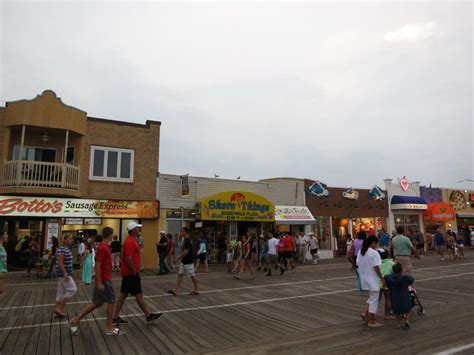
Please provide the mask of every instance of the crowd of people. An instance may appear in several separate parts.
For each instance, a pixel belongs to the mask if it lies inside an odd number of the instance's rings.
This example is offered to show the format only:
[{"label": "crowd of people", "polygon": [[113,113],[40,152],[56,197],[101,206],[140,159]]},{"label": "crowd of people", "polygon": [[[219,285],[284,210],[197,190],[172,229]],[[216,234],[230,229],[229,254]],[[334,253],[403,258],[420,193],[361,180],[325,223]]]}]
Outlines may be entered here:
[{"label": "crowd of people", "polygon": [[[61,245],[56,237],[52,239],[52,247],[40,258],[49,272],[53,268],[58,281],[54,314],[59,318],[67,317],[66,306],[78,291],[73,276],[73,245],[77,245],[77,260],[80,264],[82,283],[94,285],[91,301],[79,314],[69,321],[71,334],[78,334],[81,319],[106,303],[106,335],[120,335],[125,333],[120,326],[128,322],[119,316],[125,300],[129,295],[134,296],[145,317],[146,322],[151,322],[159,318],[163,313],[149,310],[141,286],[140,272],[143,268],[143,238],[140,232],[141,225],[131,222],[127,227],[128,234],[122,245],[112,228],[106,227],[95,239],[85,238],[74,239],[71,235],[64,235]],[[410,329],[410,318],[414,278],[410,275],[413,267],[411,258],[427,254],[426,236],[417,231],[406,237],[404,227],[398,227],[391,237],[385,230],[367,235],[364,231],[359,232],[355,240],[349,239],[347,243],[347,257],[356,273],[360,290],[370,291],[361,316],[369,328],[383,325],[376,317],[380,301],[384,301],[384,320],[396,319],[398,326],[403,329]],[[225,241],[225,260],[228,270],[236,280],[241,280],[247,271],[253,280],[260,270],[267,276],[272,276],[272,270],[278,270],[281,276],[288,271],[296,268],[297,263],[317,264],[319,257],[319,240],[315,233],[294,233],[284,232],[274,233],[268,232],[264,235],[245,234],[241,237],[227,237]],[[178,272],[175,286],[166,292],[170,295],[177,296],[185,276],[190,278],[193,288],[189,295],[199,296],[197,273],[202,266],[205,272],[209,272],[209,259],[210,249],[207,239],[201,235],[194,243],[187,228],[183,228],[180,238],[161,232],[156,243],[158,258],[158,275]],[[450,231],[443,233],[438,229],[430,240],[443,261],[446,251],[451,259],[464,256],[463,249],[464,245],[463,238]],[[20,249],[29,250],[27,276],[38,261],[40,250],[37,242],[28,237],[20,243]],[[5,246],[9,239],[5,232],[0,240],[0,294],[4,291],[3,277],[7,270],[7,252]],[[112,282],[112,272],[120,272],[122,279],[119,296],[116,297]]]}]

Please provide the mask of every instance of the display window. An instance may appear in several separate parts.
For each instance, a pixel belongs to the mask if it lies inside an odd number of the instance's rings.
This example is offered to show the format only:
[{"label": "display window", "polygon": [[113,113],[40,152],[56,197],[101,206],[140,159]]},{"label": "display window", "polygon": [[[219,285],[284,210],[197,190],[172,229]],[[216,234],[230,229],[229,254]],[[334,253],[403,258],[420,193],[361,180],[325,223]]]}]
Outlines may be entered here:
[{"label": "display window", "polygon": [[412,215],[402,215],[394,214],[395,226],[395,228],[401,226],[403,227],[405,231],[405,235],[410,235],[416,232],[416,230],[420,230],[420,217],[418,214]]}]

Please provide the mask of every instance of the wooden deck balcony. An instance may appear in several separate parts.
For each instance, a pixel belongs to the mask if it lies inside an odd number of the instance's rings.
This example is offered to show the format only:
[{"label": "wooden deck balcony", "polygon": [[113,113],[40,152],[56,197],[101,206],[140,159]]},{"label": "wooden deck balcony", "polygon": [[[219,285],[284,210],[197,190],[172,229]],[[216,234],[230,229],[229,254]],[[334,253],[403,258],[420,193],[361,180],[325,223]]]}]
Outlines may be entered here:
[{"label": "wooden deck balcony", "polygon": [[64,163],[56,163],[36,161],[18,160],[12,161],[5,161],[3,165],[3,172],[0,178],[0,188],[34,188],[57,189],[69,190],[72,192],[79,192],[80,186],[80,167]]}]

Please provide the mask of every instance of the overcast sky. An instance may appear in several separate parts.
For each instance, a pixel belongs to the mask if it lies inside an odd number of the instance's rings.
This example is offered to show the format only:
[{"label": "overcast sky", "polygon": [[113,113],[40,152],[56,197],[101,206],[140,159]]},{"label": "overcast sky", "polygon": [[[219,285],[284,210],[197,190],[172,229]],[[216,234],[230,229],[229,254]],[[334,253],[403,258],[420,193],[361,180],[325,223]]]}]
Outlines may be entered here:
[{"label": "overcast sky", "polygon": [[474,188],[473,184],[457,184],[458,180],[474,177],[473,72],[473,8],[471,2],[449,3],[285,3],[226,3],[222,4],[194,3],[22,3],[9,2],[1,4],[1,102],[34,97],[45,89],[53,89],[65,103],[84,110],[91,116],[143,123],[148,119],[162,121],[160,172],[234,178],[251,179],[284,176],[318,179],[332,186],[370,187],[388,177],[403,177],[429,185]]}]

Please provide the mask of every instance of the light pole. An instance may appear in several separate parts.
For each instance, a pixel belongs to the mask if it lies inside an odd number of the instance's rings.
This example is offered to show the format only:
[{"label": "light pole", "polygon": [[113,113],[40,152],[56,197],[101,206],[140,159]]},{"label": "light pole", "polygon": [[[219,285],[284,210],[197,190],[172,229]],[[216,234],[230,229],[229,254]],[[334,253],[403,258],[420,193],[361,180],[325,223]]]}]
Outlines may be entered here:
[{"label": "light pole", "polygon": [[184,207],[180,206],[181,216],[181,228],[184,228]]}]

